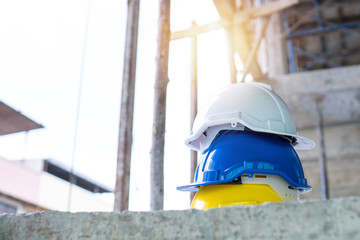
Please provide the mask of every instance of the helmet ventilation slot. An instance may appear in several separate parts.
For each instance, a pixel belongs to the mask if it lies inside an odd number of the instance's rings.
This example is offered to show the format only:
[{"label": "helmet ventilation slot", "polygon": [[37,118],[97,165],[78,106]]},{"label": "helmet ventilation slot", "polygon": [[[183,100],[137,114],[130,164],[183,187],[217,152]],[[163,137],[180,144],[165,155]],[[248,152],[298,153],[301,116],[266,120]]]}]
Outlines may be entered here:
[{"label": "helmet ventilation slot", "polygon": [[255,175],[255,178],[267,178],[267,176],[265,175]]}]

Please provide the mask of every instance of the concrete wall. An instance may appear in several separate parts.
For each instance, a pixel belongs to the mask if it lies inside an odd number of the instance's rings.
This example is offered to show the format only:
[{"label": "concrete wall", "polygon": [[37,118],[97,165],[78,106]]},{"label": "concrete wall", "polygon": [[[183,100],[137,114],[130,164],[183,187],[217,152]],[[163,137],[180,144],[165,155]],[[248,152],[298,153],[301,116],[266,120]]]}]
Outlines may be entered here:
[{"label": "concrete wall", "polygon": [[54,239],[58,240],[67,239],[107,240],[113,239],[239,239],[263,240],[268,239],[315,239],[324,239],[328,240],[339,239],[360,239],[360,198],[349,198],[324,201],[313,201],[301,203],[274,203],[255,206],[235,206],[204,211],[196,210],[174,211],[107,213],[83,213],[47,212],[15,215],[9,214],[0,216],[0,240],[37,240]]},{"label": "concrete wall", "polygon": [[[278,94],[283,98],[288,105],[292,113],[299,134],[311,138],[317,143],[319,139],[316,132],[316,128],[319,114],[316,109],[315,96],[322,96],[323,98],[319,105],[323,116],[324,132],[324,142],[326,151],[328,178],[330,193],[331,198],[350,196],[360,196],[360,94],[360,65],[355,66],[338,68],[299,73],[291,75],[284,75],[278,76],[271,80],[270,83]],[[321,198],[319,167],[318,161],[319,155],[319,149],[317,146],[314,150],[308,151],[298,151],[299,155],[303,164],[306,177],[313,188],[312,192],[302,195],[303,199]]]}]

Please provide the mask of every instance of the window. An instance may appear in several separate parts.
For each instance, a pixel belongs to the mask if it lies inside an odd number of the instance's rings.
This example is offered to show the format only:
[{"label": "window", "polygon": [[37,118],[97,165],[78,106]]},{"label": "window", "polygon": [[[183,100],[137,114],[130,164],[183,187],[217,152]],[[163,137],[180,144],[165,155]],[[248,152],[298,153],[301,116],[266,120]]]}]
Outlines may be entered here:
[{"label": "window", "polygon": [[10,205],[2,202],[0,202],[0,213],[16,213],[17,211],[17,207],[15,206]]}]

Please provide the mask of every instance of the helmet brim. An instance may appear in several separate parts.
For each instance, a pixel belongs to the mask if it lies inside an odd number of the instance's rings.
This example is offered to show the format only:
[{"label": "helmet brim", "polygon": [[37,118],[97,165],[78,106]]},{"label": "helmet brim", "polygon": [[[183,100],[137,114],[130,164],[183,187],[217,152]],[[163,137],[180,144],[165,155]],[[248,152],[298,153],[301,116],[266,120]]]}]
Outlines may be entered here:
[{"label": "helmet brim", "polygon": [[180,191],[197,191],[201,186],[219,184],[224,184],[233,182],[236,179],[240,177],[244,174],[252,175],[255,174],[259,174],[277,175],[281,177],[292,187],[302,193],[308,192],[312,190],[312,187],[306,184],[300,184],[295,182],[289,177],[285,174],[281,172],[279,172],[276,174],[272,171],[266,170],[259,170],[261,169],[254,170],[250,169],[246,169],[233,176],[232,178],[228,179],[212,181],[203,182],[199,183],[194,183],[187,185],[177,187],[176,189]]},{"label": "helmet brim", "polygon": [[[281,136],[286,136],[295,138],[296,140],[292,145],[295,150],[309,150],[314,149],[316,145],[313,140],[310,139],[296,134],[290,134],[282,132],[271,131],[269,130],[267,131],[263,129],[258,129],[251,126],[241,121],[237,120],[237,121],[236,120],[232,122],[237,122],[238,122],[238,124],[245,126],[251,130],[255,132],[259,132],[273,134]],[[201,144],[205,141],[209,142],[204,146],[209,146],[213,139],[209,139],[205,140],[206,137],[203,134],[207,129],[211,127],[215,127],[221,125],[225,125],[228,123],[226,122],[221,122],[213,124],[205,125],[200,129],[196,132],[192,134],[187,138],[185,140],[185,144],[190,148],[196,151],[201,151],[205,149],[201,149]],[[228,129],[230,128],[225,128]]]}]

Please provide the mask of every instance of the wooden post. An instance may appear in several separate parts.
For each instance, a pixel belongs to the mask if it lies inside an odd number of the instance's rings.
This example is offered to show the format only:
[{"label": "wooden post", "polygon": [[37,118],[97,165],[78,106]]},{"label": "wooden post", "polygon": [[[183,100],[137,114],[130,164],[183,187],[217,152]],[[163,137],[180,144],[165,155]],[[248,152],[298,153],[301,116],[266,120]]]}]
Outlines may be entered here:
[{"label": "wooden post", "polygon": [[136,65],[137,44],[138,32],[139,8],[140,0],[128,0],[128,10],[125,47],[122,92],[120,118],[119,129],[118,146],[117,161],[116,184],[114,192],[115,196],[114,211],[121,211],[128,210],[129,194],[130,170],[131,154],[133,119],[134,96]]},{"label": "wooden post", "polygon": [[164,148],[165,128],[166,106],[166,92],[168,81],[168,58],[169,52],[170,30],[170,0],[159,0],[159,7],[158,34],[156,64],[156,72],[154,100],[153,121],[152,150],[151,148],[151,183],[150,210],[159,210],[163,209],[164,187],[163,169],[164,161]]},{"label": "wooden post", "polygon": [[[191,91],[191,117],[190,122],[192,127],[195,118],[197,113],[197,34],[194,34],[191,39]],[[190,151],[190,181],[191,183],[194,179],[195,172],[197,167],[197,151],[191,150]],[[194,196],[195,196],[195,192],[191,192],[190,195],[190,200],[191,202]],[[196,29],[197,26],[195,22],[192,22],[192,28]]]},{"label": "wooden post", "polygon": [[232,84],[237,82],[237,70],[235,64],[235,58],[234,37],[234,29],[233,25],[230,26],[225,28],[227,34],[228,46],[229,67],[230,73],[230,79]]}]

